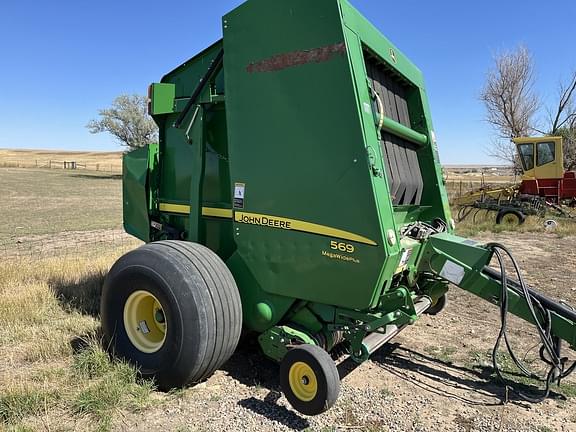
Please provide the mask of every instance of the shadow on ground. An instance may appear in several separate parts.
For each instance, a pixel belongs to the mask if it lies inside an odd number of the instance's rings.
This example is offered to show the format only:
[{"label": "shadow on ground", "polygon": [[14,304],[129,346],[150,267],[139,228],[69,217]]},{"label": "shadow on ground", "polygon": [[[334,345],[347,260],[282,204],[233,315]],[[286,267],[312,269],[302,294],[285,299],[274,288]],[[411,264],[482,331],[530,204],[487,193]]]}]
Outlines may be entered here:
[{"label": "shadow on ground", "polygon": [[251,411],[268,419],[282,424],[296,431],[301,431],[310,427],[309,421],[295,412],[288,409],[276,403],[281,396],[281,394],[276,392],[271,392],[262,400],[252,397],[238,401],[238,406],[239,405]]},{"label": "shadow on ground", "polygon": [[97,180],[104,180],[108,179],[117,180],[122,180],[122,174],[96,174],[92,175],[86,174],[74,174],[75,179],[76,178],[88,179]]},{"label": "shadow on ground", "polygon": [[[428,392],[471,405],[480,406],[500,406],[505,400],[523,406],[528,406],[523,399],[514,393],[506,391],[505,387],[495,377],[491,367],[467,367],[454,364],[405,347],[397,343],[390,343],[371,356],[371,361],[384,369],[395,377]],[[263,401],[252,396],[237,403],[243,407],[270,420],[282,423],[293,430],[303,430],[310,427],[308,419],[276,403],[281,396],[278,375],[279,369],[277,365],[265,357],[261,352],[256,339],[252,337],[244,340],[232,358],[224,365],[223,370],[246,386],[266,388],[269,392]],[[354,372],[358,365],[348,358],[337,365],[341,379]],[[516,387],[526,394],[536,396],[539,390],[534,386],[518,383]],[[552,397],[563,397],[556,393]]]},{"label": "shadow on ground", "polygon": [[[506,402],[510,402],[523,406],[529,406],[526,400],[517,393],[509,390],[495,375],[492,366],[484,366],[476,365],[472,367],[459,366],[451,362],[438,359],[395,343],[390,343],[374,354],[371,358],[374,363],[378,364],[391,374],[425,391],[471,405],[490,406],[501,405]],[[542,390],[533,385],[520,382],[513,382],[514,388],[525,395],[536,398],[542,394]],[[525,378],[521,373],[510,372],[506,374],[513,380]],[[566,399],[563,395],[551,391],[550,397],[558,399]]]},{"label": "shadow on ground", "polygon": [[279,381],[279,369],[278,365],[263,355],[254,334],[243,337],[235,353],[222,369],[239,382],[250,387],[260,387],[269,391],[264,400],[252,397],[241,400],[237,404],[272,421],[278,422],[297,432],[309,428],[310,424],[306,418],[276,402],[282,397]]},{"label": "shadow on ground", "polygon": [[101,291],[106,275],[106,271],[98,271],[77,279],[70,279],[63,277],[50,278],[49,283],[62,307],[68,310],[74,310],[80,313],[97,318],[99,315]]}]

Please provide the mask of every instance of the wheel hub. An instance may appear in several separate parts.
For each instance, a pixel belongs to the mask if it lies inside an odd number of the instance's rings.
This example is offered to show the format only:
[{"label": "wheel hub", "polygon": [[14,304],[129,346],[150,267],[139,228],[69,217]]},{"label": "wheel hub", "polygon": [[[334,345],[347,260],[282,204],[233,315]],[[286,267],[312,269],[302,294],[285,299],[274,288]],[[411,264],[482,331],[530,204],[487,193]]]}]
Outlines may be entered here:
[{"label": "wheel hub", "polygon": [[147,291],[140,290],[131,294],[126,301],[123,314],[125,330],[129,339],[136,348],[142,352],[151,354],[158,351],[164,344],[166,338],[167,326],[165,315],[162,306],[156,297]]},{"label": "wheel hub", "polygon": [[289,371],[289,384],[295,396],[299,399],[306,402],[311,401],[316,396],[318,389],[318,385],[316,375],[310,366],[303,362],[296,362],[291,367]]}]

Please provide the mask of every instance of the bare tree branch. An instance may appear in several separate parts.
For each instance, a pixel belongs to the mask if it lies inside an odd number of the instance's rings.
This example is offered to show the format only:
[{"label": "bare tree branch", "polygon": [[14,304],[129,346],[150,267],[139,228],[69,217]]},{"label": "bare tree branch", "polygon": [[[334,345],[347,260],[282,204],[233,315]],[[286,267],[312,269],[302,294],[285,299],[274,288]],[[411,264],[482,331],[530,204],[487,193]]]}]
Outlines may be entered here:
[{"label": "bare tree branch", "polygon": [[515,147],[508,141],[512,138],[526,136],[534,129],[533,118],[540,106],[540,102],[533,90],[533,59],[527,48],[520,46],[515,51],[498,54],[494,60],[494,68],[488,72],[486,83],[479,98],[484,102],[487,112],[486,120],[494,127],[500,137],[506,141],[498,140],[493,143],[491,155],[500,159],[515,164],[516,162]]},{"label": "bare tree branch", "polygon": [[574,100],[576,93],[576,70],[572,75],[572,76],[568,84],[560,84],[559,100],[555,115],[551,122],[551,134],[556,134],[558,130],[571,121],[576,115],[576,108]]}]

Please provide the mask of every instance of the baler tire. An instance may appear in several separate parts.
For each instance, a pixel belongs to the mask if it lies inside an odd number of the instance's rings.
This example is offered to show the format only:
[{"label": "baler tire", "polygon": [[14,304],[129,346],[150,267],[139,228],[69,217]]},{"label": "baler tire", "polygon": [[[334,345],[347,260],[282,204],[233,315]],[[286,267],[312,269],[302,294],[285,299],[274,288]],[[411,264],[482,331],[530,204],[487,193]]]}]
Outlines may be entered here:
[{"label": "baler tire", "polygon": [[[224,263],[214,252],[199,244],[180,241],[161,241],[145,245],[122,256],[113,266],[107,276],[103,289],[101,303],[102,327],[111,349],[115,355],[136,365],[145,378],[154,377],[160,390],[168,390],[204,380],[229,359],[235,350],[239,340],[242,324],[241,300],[234,278]],[[139,314],[150,309],[142,306],[153,300],[155,309],[153,314],[155,322],[159,309],[165,328],[164,340],[149,340],[138,334],[149,335],[152,322],[140,321]],[[133,316],[137,318],[131,322],[138,322],[136,330],[126,330],[126,324]],[[138,302],[131,311],[131,302],[143,295],[144,301]]]},{"label": "baler tire", "polygon": [[442,296],[437,299],[435,303],[430,306],[425,312],[428,315],[434,316],[439,314],[440,312],[444,310],[448,302],[447,294],[443,294]]},{"label": "baler tire", "polygon": [[280,365],[280,382],[283,393],[293,408],[303,414],[311,416],[320,414],[331,408],[338,398],[340,390],[340,377],[335,363],[325,350],[315,345],[300,345],[288,351]]}]

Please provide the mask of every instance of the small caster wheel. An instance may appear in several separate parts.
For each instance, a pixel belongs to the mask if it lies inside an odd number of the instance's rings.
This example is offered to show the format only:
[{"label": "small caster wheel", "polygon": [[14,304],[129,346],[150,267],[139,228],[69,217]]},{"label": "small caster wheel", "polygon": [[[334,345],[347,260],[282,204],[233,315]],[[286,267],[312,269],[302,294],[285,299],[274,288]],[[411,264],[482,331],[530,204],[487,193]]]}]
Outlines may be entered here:
[{"label": "small caster wheel", "polygon": [[289,350],[280,364],[280,382],[283,393],[294,409],[303,414],[312,416],[323,413],[333,406],[338,397],[340,389],[340,379],[336,365],[328,353],[320,347],[312,345],[302,345]]},{"label": "small caster wheel", "polygon": [[433,316],[439,314],[446,306],[448,301],[447,299],[447,295],[443,294],[442,296],[438,298],[434,304],[424,312],[427,314]]}]

